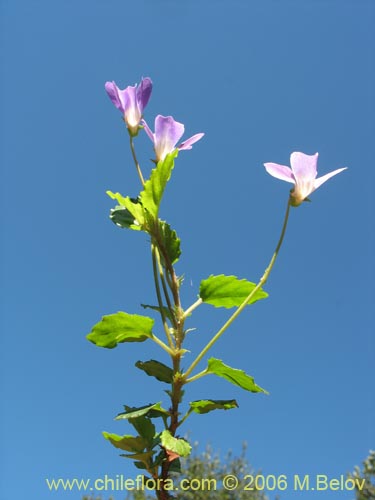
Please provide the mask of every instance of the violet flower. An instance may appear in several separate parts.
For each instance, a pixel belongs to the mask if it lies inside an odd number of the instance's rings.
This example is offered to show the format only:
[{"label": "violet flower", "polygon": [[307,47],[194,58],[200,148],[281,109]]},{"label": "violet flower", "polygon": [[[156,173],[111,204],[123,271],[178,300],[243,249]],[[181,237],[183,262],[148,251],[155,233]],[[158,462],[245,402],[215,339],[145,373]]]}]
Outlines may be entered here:
[{"label": "violet flower", "polygon": [[109,97],[113,103],[124,115],[124,120],[131,135],[133,136],[137,135],[142,117],[143,111],[147,104],[151,95],[152,89],[152,82],[150,78],[142,78],[140,85],[129,86],[123,90],[119,89],[114,81],[105,83],[105,88]]},{"label": "violet flower", "polygon": [[290,158],[291,168],[283,165],[272,163],[265,163],[264,166],[269,174],[277,178],[296,185],[290,195],[292,206],[299,206],[302,202],[306,200],[308,196],[330,178],[346,169],[346,167],[335,170],[321,177],[317,178],[317,167],[318,153],[310,156],[300,152],[293,152]]},{"label": "violet flower", "polygon": [[[177,142],[178,142],[184,133],[184,125],[174,120],[172,116],[165,117],[161,115],[157,115],[155,119],[155,133],[153,133],[145,121],[146,120],[141,120],[147,134],[154,144],[154,148],[156,156],[156,162],[163,160],[170,153],[176,149]],[[192,145],[203,137],[205,133],[198,133],[181,143],[177,148],[179,150],[185,150],[192,149]]]}]

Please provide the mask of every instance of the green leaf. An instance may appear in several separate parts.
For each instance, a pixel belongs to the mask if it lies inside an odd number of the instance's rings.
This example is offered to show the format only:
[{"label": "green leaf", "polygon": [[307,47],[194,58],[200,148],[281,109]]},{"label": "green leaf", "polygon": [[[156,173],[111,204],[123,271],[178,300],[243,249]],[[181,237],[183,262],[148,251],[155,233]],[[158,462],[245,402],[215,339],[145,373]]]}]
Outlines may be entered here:
[{"label": "green leaf", "polygon": [[[181,254],[180,244],[180,240],[177,235],[175,230],[172,230],[169,224],[164,221],[159,221],[159,234],[162,240],[163,247],[167,255],[169,262],[173,264],[177,262]],[[162,259],[165,260],[163,255],[161,255]]]},{"label": "green leaf", "polygon": [[136,367],[146,372],[147,375],[155,377],[159,381],[167,383],[172,383],[173,379],[173,370],[169,367],[158,361],[154,360],[150,360],[145,362],[137,361],[135,364]]},{"label": "green leaf", "polygon": [[172,323],[173,321],[173,319],[171,314],[168,308],[163,306],[162,308],[159,308],[161,307],[145,304],[141,304],[141,306],[145,309],[150,309],[156,311],[160,313],[161,309],[162,309],[164,313],[165,317],[167,317]]},{"label": "green leaf", "polygon": [[144,470],[148,468],[147,464],[146,464],[143,462],[139,461],[135,461],[134,464],[135,467],[139,469]]},{"label": "green leaf", "polygon": [[172,170],[174,166],[174,159],[178,156],[178,151],[177,149],[166,156],[165,159],[158,162],[156,167],[152,170],[150,178],[145,182],[144,189],[140,195],[140,199],[143,206],[156,220],[160,204],[166,185],[170,178]]},{"label": "green leaf", "polygon": [[143,226],[145,221],[144,210],[142,204],[139,199],[136,199],[128,197],[124,197],[119,193],[114,193],[110,191],[106,191],[107,195],[114,199],[118,202],[120,206],[125,207],[132,216],[133,216],[137,226]]},{"label": "green leaf", "polygon": [[166,417],[170,416],[169,412],[161,407],[161,403],[160,402],[142,407],[131,407],[125,406],[125,412],[118,414],[115,418],[115,420],[128,419],[132,419],[137,418],[141,416],[148,416],[149,418]]},{"label": "green leaf", "polygon": [[160,439],[161,437],[161,445],[169,451],[176,453],[180,456],[185,457],[189,456],[191,452],[191,446],[185,439],[173,437],[169,430],[164,430],[161,434]]},{"label": "green leaf", "polygon": [[129,342],[142,342],[151,337],[152,337],[152,328],[154,323],[153,319],[145,316],[135,315],[131,315],[124,312],[117,312],[119,313],[104,316],[101,321],[94,326],[90,334],[87,335],[87,339],[100,347],[111,348],[116,347],[118,343]]},{"label": "green leaf", "polygon": [[112,191],[108,190],[107,189],[106,193],[110,198],[115,200],[118,201],[119,205],[124,206],[125,206],[125,199],[127,198],[123,197],[120,193],[113,193]]},{"label": "green leaf", "polygon": [[148,444],[152,442],[154,438],[156,429],[155,430],[155,426],[148,417],[144,416],[139,416],[136,418],[129,418],[129,423],[131,423],[140,436],[147,440]]},{"label": "green leaf", "polygon": [[150,464],[150,460],[155,452],[156,451],[151,450],[149,451],[131,454],[122,454],[119,456],[142,462],[147,466]]},{"label": "green leaf", "polygon": [[146,441],[143,437],[139,436],[136,437],[129,435],[120,436],[116,434],[111,434],[106,432],[102,432],[104,437],[111,442],[111,444],[117,448],[130,452],[143,452],[147,445]]},{"label": "green leaf", "polygon": [[127,208],[121,206],[117,206],[110,211],[110,219],[119,227],[129,229],[138,230],[138,231],[143,229],[139,224],[135,217],[131,214]]},{"label": "green leaf", "polygon": [[242,370],[232,368],[224,364],[221,360],[214,358],[210,358],[208,361],[208,373],[214,374],[227,380],[233,384],[240,387],[245,390],[256,393],[261,392],[268,394],[268,392],[260,387],[254,382],[254,378],[248,375]]},{"label": "green leaf", "polygon": [[[240,306],[246,298],[257,285],[244,279],[239,279],[234,276],[229,276],[221,275],[215,276],[211,275],[208,279],[201,281],[199,295],[203,302],[210,304],[216,307],[223,307],[228,308]],[[250,300],[249,305],[268,296],[268,294],[261,289],[259,289]]]},{"label": "green leaf", "polygon": [[237,404],[236,400],[201,400],[188,403],[194,412],[200,414],[204,414],[217,409],[221,409],[226,410],[234,408],[238,408],[238,404]]},{"label": "green leaf", "polygon": [[179,458],[175,459],[170,463],[169,470],[170,472],[181,473],[181,462]]}]

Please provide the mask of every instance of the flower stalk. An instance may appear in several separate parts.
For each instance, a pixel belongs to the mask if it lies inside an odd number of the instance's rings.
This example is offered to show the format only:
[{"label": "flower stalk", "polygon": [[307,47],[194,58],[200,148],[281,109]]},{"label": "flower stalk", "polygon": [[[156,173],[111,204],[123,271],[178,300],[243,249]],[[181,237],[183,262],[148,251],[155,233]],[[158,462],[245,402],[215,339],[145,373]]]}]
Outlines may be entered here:
[{"label": "flower stalk", "polygon": [[139,163],[137,159],[135,149],[133,140],[133,136],[130,134],[129,133],[130,143],[130,147],[132,155],[136,168],[136,169],[142,185],[144,187],[145,182],[144,179]]},{"label": "flower stalk", "polygon": [[[291,207],[290,199],[288,199],[287,207],[284,219],[282,230],[276,248],[269,264],[263,275],[256,286],[232,315],[207,344],[198,355],[189,367],[184,374],[185,380],[190,382],[197,379],[193,377],[188,379],[186,379],[205,355],[213,346],[234,321],[238,317],[258,291],[262,288],[267,281],[271,271],[275,262],[284,239],[285,234],[289,217],[290,205]],[[197,378],[199,378],[206,373],[201,372]]]}]

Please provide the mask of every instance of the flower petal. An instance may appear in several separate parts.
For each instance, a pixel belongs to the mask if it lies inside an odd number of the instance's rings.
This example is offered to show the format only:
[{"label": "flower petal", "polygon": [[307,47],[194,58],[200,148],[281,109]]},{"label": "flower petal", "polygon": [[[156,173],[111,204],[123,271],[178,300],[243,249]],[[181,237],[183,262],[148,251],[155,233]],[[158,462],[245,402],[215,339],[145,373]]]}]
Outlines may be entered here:
[{"label": "flower petal", "polygon": [[105,89],[109,97],[116,108],[123,112],[125,111],[125,107],[124,104],[120,98],[119,92],[119,88],[117,86],[114,81],[110,82],[106,82],[105,85]]},{"label": "flower petal", "polygon": [[157,161],[163,160],[167,154],[171,153],[175,148],[176,144],[183,134],[184,132],[184,125],[174,120],[172,116],[165,117],[159,114],[155,119],[155,125],[154,144]]},{"label": "flower petal", "polygon": [[288,182],[295,184],[295,180],[292,171],[289,167],[282,165],[274,163],[265,163],[264,166],[265,167],[267,172],[274,177],[282,180]]},{"label": "flower petal", "polygon": [[205,134],[203,133],[199,133],[194,135],[180,144],[178,147],[179,150],[187,150],[192,149],[192,144],[193,144],[200,140]]},{"label": "flower petal", "polygon": [[[128,86],[123,92],[122,90],[125,110],[125,120],[127,124],[130,128],[136,129],[139,125],[141,118],[141,114],[138,106],[137,97],[137,90],[136,86]],[[121,90],[120,92],[120,99],[121,97]]]},{"label": "flower petal", "polygon": [[174,120],[172,116],[165,117],[159,114],[155,119],[155,136],[157,140],[164,138],[171,146],[171,150],[173,149],[178,141],[182,136],[184,132],[184,125]]},{"label": "flower petal", "polygon": [[316,178],[317,174],[317,167],[318,153],[313,155],[309,155],[299,152],[293,152],[290,157],[291,167],[295,178],[297,183],[301,180],[302,181],[310,181]]},{"label": "flower petal", "polygon": [[152,80],[148,77],[144,78],[142,78],[141,82],[138,87],[137,90],[137,99],[139,107],[139,109],[142,115],[144,109],[146,106],[150,98],[152,90]]},{"label": "flower petal", "polygon": [[316,190],[318,188],[325,182],[330,178],[347,169],[347,167],[343,167],[345,168],[342,168],[335,170],[316,179],[314,183],[314,190]]},{"label": "flower petal", "polygon": [[147,123],[143,118],[141,122],[141,123],[144,127],[144,129],[148,136],[151,140],[153,143],[154,141],[154,135],[151,130]]}]

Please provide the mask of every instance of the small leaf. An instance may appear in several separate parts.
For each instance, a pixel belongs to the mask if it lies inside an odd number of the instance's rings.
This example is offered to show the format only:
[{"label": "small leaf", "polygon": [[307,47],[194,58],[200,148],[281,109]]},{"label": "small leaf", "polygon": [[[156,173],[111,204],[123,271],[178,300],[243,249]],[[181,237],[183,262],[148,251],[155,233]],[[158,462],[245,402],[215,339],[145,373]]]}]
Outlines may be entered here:
[{"label": "small leaf", "polygon": [[132,419],[137,418],[141,416],[148,416],[149,418],[166,417],[170,416],[169,412],[161,407],[161,403],[160,402],[142,407],[131,407],[125,406],[125,412],[118,414],[115,418],[115,420],[128,419]]},{"label": "small leaf", "polygon": [[[160,307],[146,304],[141,304],[141,306],[145,309],[149,309],[154,310],[160,313],[161,309]],[[163,306],[162,309],[164,313],[165,317],[167,317],[172,323],[173,321],[173,319],[168,308]]]},{"label": "small leaf", "polygon": [[161,445],[167,450],[175,453],[182,457],[186,457],[190,455],[191,451],[191,446],[185,439],[173,437],[169,430],[164,430],[161,434]]},{"label": "small leaf", "polygon": [[159,161],[156,167],[152,170],[150,178],[145,182],[144,189],[140,195],[140,200],[144,208],[156,219],[158,215],[159,206],[167,183],[169,181],[172,170],[174,166],[174,160],[178,154],[177,148],[175,151],[167,155],[164,160]]},{"label": "small leaf", "polygon": [[142,452],[146,448],[147,444],[146,440],[140,436],[136,437],[129,435],[120,436],[116,434],[111,434],[106,432],[102,432],[104,437],[111,442],[111,444],[117,448],[130,452]]},{"label": "small leaf", "polygon": [[135,218],[129,211],[129,210],[121,206],[117,206],[113,209],[111,209],[110,218],[118,227],[129,229],[138,230],[138,231],[143,229]]},{"label": "small leaf", "polygon": [[159,381],[167,383],[172,383],[173,379],[173,370],[169,367],[158,361],[154,360],[150,360],[145,362],[137,361],[135,364],[136,367],[146,372],[147,375],[155,377]]},{"label": "small leaf", "polygon": [[233,384],[240,387],[245,390],[256,393],[261,392],[268,394],[268,392],[260,387],[254,382],[254,378],[248,375],[242,370],[232,368],[224,364],[221,360],[214,358],[210,358],[208,361],[208,373],[214,374],[227,380]]},{"label": "small leaf", "polygon": [[131,454],[122,454],[119,456],[123,457],[128,458],[142,462],[147,465],[148,465],[150,460],[155,452],[156,451],[151,450],[150,451],[142,452]]},{"label": "small leaf", "polygon": [[119,202],[119,205],[126,208],[131,215],[132,215],[139,226],[143,226],[145,221],[144,213],[144,209],[140,200],[128,197],[124,197],[119,193],[114,193],[110,191],[106,191],[107,195]]},{"label": "small leaf", "polygon": [[[180,240],[177,235],[176,231],[171,229],[170,225],[163,221],[159,221],[159,235],[162,241],[162,245],[166,253],[170,263],[175,264],[173,263],[177,262],[181,254],[180,244]],[[165,260],[163,254],[161,256],[163,260]]]},{"label": "small leaf", "polygon": [[142,342],[152,337],[152,328],[154,323],[153,319],[145,316],[133,315],[123,312],[117,312],[119,313],[104,316],[101,321],[94,326],[90,334],[87,335],[87,339],[100,347],[111,348],[116,347],[118,343],[129,342]]},{"label": "small leaf", "polygon": [[148,417],[144,416],[139,416],[136,418],[129,418],[129,423],[133,426],[140,436],[144,438],[149,444],[153,441],[155,434],[155,426]]},{"label": "small leaf", "polygon": [[234,408],[238,408],[238,404],[237,404],[236,400],[201,400],[188,403],[194,412],[200,414],[204,414],[217,409],[221,409],[226,410]]},{"label": "small leaf", "polygon": [[[247,297],[257,285],[244,279],[239,279],[234,276],[229,276],[221,275],[215,276],[211,275],[208,279],[201,281],[199,295],[203,302],[210,304],[216,307],[223,307],[228,308],[240,306]],[[261,289],[259,289],[250,300],[249,305],[268,296],[268,294]]]},{"label": "small leaf", "polygon": [[106,193],[110,198],[116,200],[120,205],[125,206],[125,197],[124,197],[119,193],[113,193],[112,191],[108,190],[107,189]]}]

